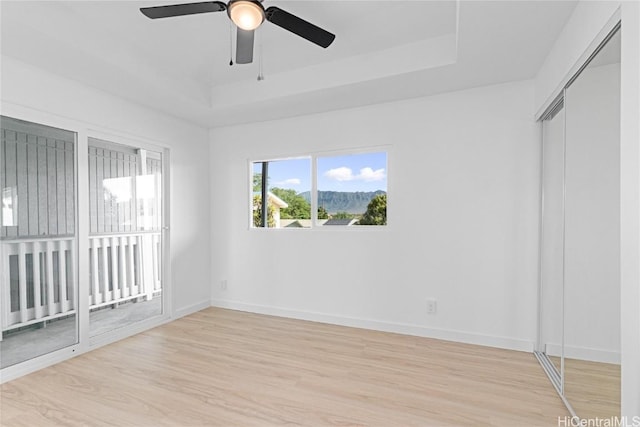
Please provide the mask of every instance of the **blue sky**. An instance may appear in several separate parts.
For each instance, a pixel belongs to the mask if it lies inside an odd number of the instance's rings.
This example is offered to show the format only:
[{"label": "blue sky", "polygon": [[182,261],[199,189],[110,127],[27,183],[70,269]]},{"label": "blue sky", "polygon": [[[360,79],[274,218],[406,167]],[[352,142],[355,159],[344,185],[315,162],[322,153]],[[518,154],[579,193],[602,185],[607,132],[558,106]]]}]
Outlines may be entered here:
[{"label": "blue sky", "polygon": [[[382,190],[387,191],[387,156],[385,152],[378,152],[374,153],[360,153],[352,155],[325,157],[318,157],[318,191],[369,191]],[[298,192],[309,191],[311,187],[311,178],[310,174],[311,164],[311,159],[290,159],[286,160],[269,162],[269,187],[290,188]],[[261,164],[257,162],[254,166],[254,173],[261,173]]]}]

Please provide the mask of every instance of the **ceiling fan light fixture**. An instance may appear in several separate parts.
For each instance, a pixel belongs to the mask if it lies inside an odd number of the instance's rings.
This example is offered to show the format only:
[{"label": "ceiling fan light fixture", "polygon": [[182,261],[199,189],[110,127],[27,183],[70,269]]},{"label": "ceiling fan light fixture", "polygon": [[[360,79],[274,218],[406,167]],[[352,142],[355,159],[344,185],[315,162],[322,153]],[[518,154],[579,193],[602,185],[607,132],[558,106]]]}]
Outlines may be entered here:
[{"label": "ceiling fan light fixture", "polygon": [[235,25],[244,30],[251,31],[259,27],[265,19],[265,12],[263,7],[259,1],[255,0],[231,0],[228,5],[228,15]]}]

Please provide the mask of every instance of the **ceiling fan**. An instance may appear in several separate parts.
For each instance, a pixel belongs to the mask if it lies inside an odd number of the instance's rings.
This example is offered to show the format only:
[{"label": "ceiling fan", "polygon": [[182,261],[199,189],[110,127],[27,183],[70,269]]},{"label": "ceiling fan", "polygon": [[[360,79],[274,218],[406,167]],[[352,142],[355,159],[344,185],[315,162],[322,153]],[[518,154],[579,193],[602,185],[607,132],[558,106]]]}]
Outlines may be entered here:
[{"label": "ceiling fan", "polygon": [[274,6],[269,7],[265,10],[260,0],[230,0],[226,3],[219,1],[210,1],[194,3],[169,5],[141,8],[140,11],[149,18],[154,19],[204,13],[227,11],[229,17],[237,27],[236,64],[247,64],[253,62],[254,31],[266,20],[305,39],[326,49],[335,40],[335,35],[288,12]]}]

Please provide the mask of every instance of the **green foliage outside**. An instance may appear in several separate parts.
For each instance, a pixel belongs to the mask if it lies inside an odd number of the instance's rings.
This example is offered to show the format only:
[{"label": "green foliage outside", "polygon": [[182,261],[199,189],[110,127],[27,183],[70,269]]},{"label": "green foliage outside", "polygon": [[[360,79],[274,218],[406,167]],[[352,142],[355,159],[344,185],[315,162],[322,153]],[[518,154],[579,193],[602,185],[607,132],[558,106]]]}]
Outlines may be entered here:
[{"label": "green foliage outside", "polygon": [[332,220],[333,219],[352,219],[356,217],[357,215],[342,211],[341,211],[331,215]]},{"label": "green foliage outside", "polygon": [[329,215],[326,209],[322,206],[321,206],[319,207],[318,208],[318,214],[317,218],[320,219],[329,219]]},{"label": "green foliage outside", "polygon": [[362,217],[359,222],[360,225],[387,225],[387,194],[381,194],[374,197],[369,203],[366,211]]},{"label": "green foliage outside", "polygon": [[262,174],[260,173],[254,173],[253,176],[253,191],[256,192],[261,192],[262,188]]},{"label": "green foliage outside", "polygon": [[[296,193],[295,190],[291,189],[272,188],[271,192],[278,197],[287,203],[289,207],[280,210],[281,219],[311,219],[311,210],[309,202],[301,195]],[[329,214],[325,208],[321,206],[322,207],[318,207],[318,219],[329,219]]]},{"label": "green foliage outside", "polygon": [[[254,195],[253,200],[253,221],[254,227],[262,227],[262,199],[261,195]],[[275,227],[274,210],[272,203],[268,203],[268,214],[267,219],[268,227],[271,228]]]},{"label": "green foliage outside", "polygon": [[301,196],[297,194],[295,190],[291,189],[272,188],[271,192],[278,197],[287,203],[288,207],[280,210],[280,215],[281,219],[311,219],[311,211],[309,203]]}]

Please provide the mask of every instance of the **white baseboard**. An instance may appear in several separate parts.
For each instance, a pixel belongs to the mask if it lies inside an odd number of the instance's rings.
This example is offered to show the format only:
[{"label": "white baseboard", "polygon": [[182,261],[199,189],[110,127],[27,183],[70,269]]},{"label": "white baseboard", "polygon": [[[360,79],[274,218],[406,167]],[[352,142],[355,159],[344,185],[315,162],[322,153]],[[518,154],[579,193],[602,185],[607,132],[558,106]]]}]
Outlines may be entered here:
[{"label": "white baseboard", "polygon": [[180,318],[197,312],[205,309],[211,306],[210,301],[205,300],[205,301],[175,310],[173,312],[172,317],[172,321]]},{"label": "white baseboard", "polygon": [[520,351],[533,352],[534,343],[529,341],[460,331],[424,327],[419,325],[356,318],[276,307],[252,304],[235,301],[212,299],[211,306],[268,315],[312,321],[337,325],[396,333],[478,345]]},{"label": "white baseboard", "polygon": [[[605,363],[616,364],[621,364],[621,357],[620,352],[582,347],[571,346],[567,346],[564,350],[565,357],[574,359]],[[562,355],[562,347],[558,344],[547,343],[545,347],[547,355],[559,357]]]}]

